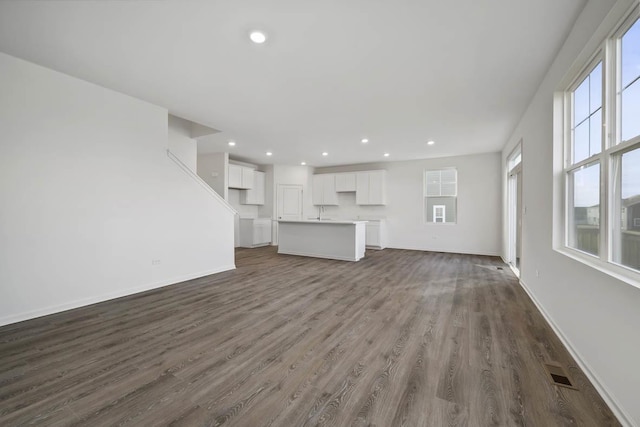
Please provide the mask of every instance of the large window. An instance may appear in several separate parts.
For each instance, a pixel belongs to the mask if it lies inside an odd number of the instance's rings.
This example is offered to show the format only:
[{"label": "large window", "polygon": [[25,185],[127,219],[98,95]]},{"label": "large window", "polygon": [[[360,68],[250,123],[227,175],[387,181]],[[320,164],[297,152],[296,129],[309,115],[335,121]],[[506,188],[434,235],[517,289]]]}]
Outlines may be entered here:
[{"label": "large window", "polygon": [[457,212],[457,170],[452,168],[447,169],[427,170],[425,174],[424,194],[425,198],[425,220],[429,223],[455,223]]},{"label": "large window", "polygon": [[631,273],[640,271],[640,25],[637,8],[633,15],[626,20],[612,37],[605,41],[597,55],[568,89],[565,105],[568,106],[565,155],[565,245],[589,258],[622,267]]}]

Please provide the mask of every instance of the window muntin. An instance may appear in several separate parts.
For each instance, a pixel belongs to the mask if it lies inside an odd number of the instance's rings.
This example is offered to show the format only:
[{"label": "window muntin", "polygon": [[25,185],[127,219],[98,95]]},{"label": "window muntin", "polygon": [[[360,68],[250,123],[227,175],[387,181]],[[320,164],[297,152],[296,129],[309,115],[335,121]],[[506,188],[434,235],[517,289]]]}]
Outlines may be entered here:
[{"label": "window muntin", "polygon": [[572,133],[573,137],[572,152],[572,164],[577,163],[601,152],[602,148],[602,92],[602,62],[599,62],[577,87],[573,92],[573,124]]},{"label": "window muntin", "polygon": [[445,168],[447,169],[425,170],[424,184],[425,221],[428,223],[455,223],[457,220],[457,170],[453,168]]},{"label": "window muntin", "polygon": [[635,213],[636,203],[640,209],[640,21],[640,8],[636,8],[614,34],[604,42],[595,58],[566,92],[567,124],[565,143],[564,177],[565,181],[565,247],[573,250],[571,255],[590,265],[620,277],[628,278],[635,284],[640,282],[640,210]]}]

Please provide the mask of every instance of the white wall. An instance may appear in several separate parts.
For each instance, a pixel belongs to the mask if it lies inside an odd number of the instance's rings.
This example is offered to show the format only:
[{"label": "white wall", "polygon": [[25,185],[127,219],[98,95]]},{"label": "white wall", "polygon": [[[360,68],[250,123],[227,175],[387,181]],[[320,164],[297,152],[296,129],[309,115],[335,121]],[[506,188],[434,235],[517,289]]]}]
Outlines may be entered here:
[{"label": "white wall", "polygon": [[229,161],[228,153],[212,153],[210,154],[206,154],[198,155],[197,160],[197,173],[210,187],[226,200],[228,200],[227,173]]},{"label": "white wall", "polygon": [[[388,231],[389,247],[420,250],[493,255],[499,255],[501,251],[501,186],[500,153],[487,154],[409,161],[379,163],[316,169],[316,173],[340,172],[383,169],[387,170],[387,206],[355,206],[355,194],[347,193],[339,195],[340,207],[325,207],[325,216],[342,219],[369,218],[386,218]],[[458,216],[456,224],[429,224],[424,221],[423,173],[427,169],[435,169],[455,166],[458,172]]]},{"label": "white wall", "polygon": [[167,157],[168,135],[166,110],[156,106],[0,53],[0,201],[0,324],[6,324],[233,268],[233,214]]},{"label": "white wall", "polygon": [[[625,425],[640,425],[640,406],[638,402],[638,388],[640,384],[640,372],[637,362],[640,351],[640,289],[624,283],[555,251],[553,247],[552,235],[554,228],[554,196],[560,201],[561,184],[554,187],[553,145],[554,133],[552,120],[554,91],[559,90],[568,70],[581,67],[603,37],[589,41],[614,5],[614,0],[591,1],[587,4],[520,122],[502,153],[503,169],[509,153],[522,137],[523,143],[523,198],[527,212],[523,218],[523,238],[521,280],[525,287],[555,328]],[[505,197],[503,221],[505,240],[507,235],[506,202]],[[614,14],[630,6],[634,2],[630,0],[618,3],[626,7],[616,9]],[[506,168],[503,172],[503,188],[506,189]],[[606,21],[616,22],[611,14]],[[506,258],[506,239],[503,252]],[[561,217],[556,214],[556,225]]]},{"label": "white wall", "polygon": [[172,115],[168,115],[168,149],[185,164],[189,169],[195,173],[197,172],[197,144],[196,140],[191,138],[191,130],[192,122],[180,118]]}]

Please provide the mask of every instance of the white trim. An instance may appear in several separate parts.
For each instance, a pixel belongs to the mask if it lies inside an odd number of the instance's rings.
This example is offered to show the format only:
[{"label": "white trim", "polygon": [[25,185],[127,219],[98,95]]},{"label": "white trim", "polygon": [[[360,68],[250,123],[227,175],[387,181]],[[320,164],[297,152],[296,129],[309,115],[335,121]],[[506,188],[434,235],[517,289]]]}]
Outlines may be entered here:
[{"label": "white trim", "polygon": [[590,254],[584,253],[578,250],[563,246],[563,247],[554,248],[555,251],[595,269],[616,279],[640,289],[640,282],[636,278],[638,275],[637,271],[611,262],[604,261],[598,257]]},{"label": "white trim", "polygon": [[425,248],[417,247],[404,247],[388,245],[386,248],[391,249],[407,250],[424,252],[441,253],[454,254],[467,255],[488,256],[502,258],[502,256],[500,253],[490,252],[473,252],[463,251],[459,250],[453,251],[449,249]]},{"label": "white trim", "polygon": [[543,305],[539,302],[525,283],[520,279],[519,284],[525,291],[534,304],[576,362],[600,395],[623,426],[633,427],[632,419],[618,404],[613,394],[607,389],[598,376],[576,348],[555,322],[548,312],[544,309]]},{"label": "white trim", "polygon": [[168,157],[175,163],[179,166],[182,171],[190,177],[212,196],[216,199],[228,210],[233,214],[237,216],[238,212],[227,201],[214,190],[201,178],[195,173],[187,166],[176,156],[169,150],[167,148],[166,152]]},{"label": "white trim", "polygon": [[83,307],[94,304],[132,295],[143,292],[177,284],[202,277],[226,271],[236,269],[235,264],[214,269],[186,275],[148,284],[108,293],[97,296],[79,299],[74,301],[61,304],[8,316],[0,317],[0,326],[3,326],[40,317],[59,313],[65,311]]},{"label": "white trim", "polygon": [[[558,242],[554,232],[554,249],[589,266],[634,286],[640,288],[640,274],[638,270],[619,265],[615,260],[619,260],[615,251],[614,244],[619,237],[620,232],[616,213],[619,211],[619,166],[620,158],[622,154],[640,147],[640,135],[636,135],[629,140],[618,143],[620,134],[620,39],[631,27],[640,23],[640,8],[625,1],[618,1],[587,46],[594,45],[593,54],[589,56],[585,66],[578,68],[581,60],[576,60],[571,68],[576,73],[570,72],[562,79],[567,82],[562,95],[564,127],[561,138],[554,134],[554,145],[561,144],[563,153],[561,185],[562,189],[562,219],[559,225],[562,231],[562,242]],[[575,91],[594,70],[598,65],[602,63],[602,110],[601,151],[573,164],[574,134],[573,112],[575,108],[573,100]],[[575,210],[573,206],[573,175],[577,170],[599,164],[600,177],[599,182],[599,244],[596,259],[581,252],[572,246],[572,237],[575,233],[574,220]],[[585,48],[578,57],[586,59],[590,50]],[[554,205],[554,212],[560,207]],[[554,120],[560,118],[556,113]],[[572,81],[567,79],[573,75]]]}]

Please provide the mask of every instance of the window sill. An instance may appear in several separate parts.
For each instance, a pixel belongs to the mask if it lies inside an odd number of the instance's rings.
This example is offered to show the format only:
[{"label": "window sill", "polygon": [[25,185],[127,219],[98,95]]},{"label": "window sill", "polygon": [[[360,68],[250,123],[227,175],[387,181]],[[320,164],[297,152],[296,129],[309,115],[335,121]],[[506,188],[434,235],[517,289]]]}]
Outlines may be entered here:
[{"label": "window sill", "polygon": [[597,270],[613,278],[626,283],[636,288],[640,289],[640,273],[634,271],[625,267],[602,261],[602,260],[568,247],[553,248],[557,252]]}]

